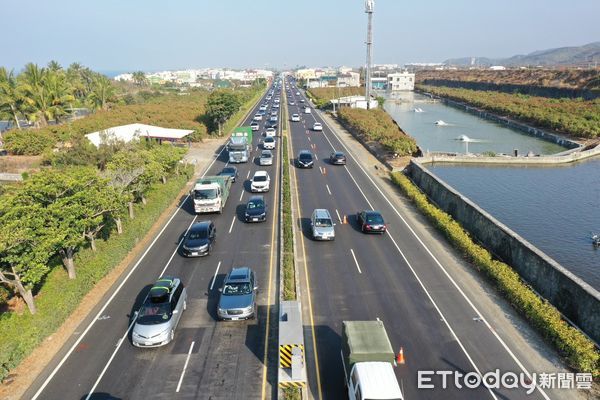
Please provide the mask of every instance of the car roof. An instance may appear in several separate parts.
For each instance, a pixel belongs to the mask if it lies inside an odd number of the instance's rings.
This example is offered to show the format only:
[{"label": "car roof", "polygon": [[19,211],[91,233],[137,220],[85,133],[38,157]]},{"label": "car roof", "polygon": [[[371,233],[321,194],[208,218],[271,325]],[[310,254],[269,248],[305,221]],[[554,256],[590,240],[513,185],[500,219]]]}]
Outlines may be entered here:
[{"label": "car roof", "polygon": [[329,211],[326,209],[315,209],[313,212],[316,217],[319,218],[331,218]]},{"label": "car roof", "polygon": [[268,176],[268,175],[267,171],[261,170],[254,172],[254,176]]},{"label": "car roof", "polygon": [[265,141],[270,141],[268,142],[272,141],[275,141],[275,138],[271,136],[267,136],[264,140]]},{"label": "car roof", "polygon": [[299,153],[299,155],[304,154],[308,154],[312,156],[312,153],[308,150],[301,150]]},{"label": "car roof", "polygon": [[366,215],[380,215],[381,217],[381,213],[379,211],[373,210],[365,210]]},{"label": "car roof", "polygon": [[158,279],[154,284],[150,290],[147,299],[147,301],[153,302],[153,300],[157,300],[164,299],[168,302],[168,295],[177,287],[180,282],[179,278],[168,277],[170,276],[165,276]]},{"label": "car roof", "polygon": [[195,223],[190,227],[190,231],[198,231],[205,230],[211,225],[212,221],[208,220],[204,221],[202,221]]},{"label": "car roof", "polygon": [[341,156],[345,155],[343,152],[339,151],[335,151],[334,153],[333,151],[333,154],[338,155],[343,155]]},{"label": "car roof", "polygon": [[235,268],[232,268],[232,269],[229,273],[226,279],[226,282],[248,282],[250,278],[251,269],[248,267],[239,267]]},{"label": "car roof", "polygon": [[260,195],[254,195],[249,198],[248,202],[262,201],[264,204],[264,196]]},{"label": "car roof", "polygon": [[261,156],[262,155],[268,154],[272,156],[272,151],[270,150],[262,150]]},{"label": "car roof", "polygon": [[321,125],[321,123],[319,122],[315,122],[314,125]]}]

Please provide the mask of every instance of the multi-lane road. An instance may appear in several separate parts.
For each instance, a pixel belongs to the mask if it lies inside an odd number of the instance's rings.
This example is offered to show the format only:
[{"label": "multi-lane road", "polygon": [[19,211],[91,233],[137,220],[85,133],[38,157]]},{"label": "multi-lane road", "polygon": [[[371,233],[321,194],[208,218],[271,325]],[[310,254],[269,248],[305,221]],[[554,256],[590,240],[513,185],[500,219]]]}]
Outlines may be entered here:
[{"label": "multi-lane road", "polygon": [[[337,399],[344,396],[343,370],[339,353],[342,321],[380,319],[384,322],[392,344],[396,349],[403,348],[407,363],[396,368],[397,376],[403,387],[405,398],[470,399],[543,399],[548,395],[540,389],[528,396],[523,389],[508,389],[489,390],[484,387],[457,389],[453,383],[443,390],[439,375],[431,380],[436,389],[418,389],[417,374],[419,370],[474,372],[484,374],[491,371],[533,372],[533,366],[499,336],[483,310],[479,310],[446,270],[426,244],[407,223],[394,204],[377,185],[317,111],[307,114],[302,113],[304,96],[294,89],[288,99],[290,113],[299,113],[302,118],[301,122],[290,122],[292,156],[303,150],[311,150],[316,157],[314,169],[292,169],[299,218],[297,222],[300,233],[301,253],[300,273],[303,289],[304,322],[312,325],[307,342],[317,345],[307,353],[311,392],[315,398]],[[316,242],[311,239],[309,218],[314,208],[327,208],[337,221],[335,242]],[[356,224],[355,213],[364,209],[379,210],[389,225],[388,232],[383,236],[362,234]],[[331,165],[327,160],[333,150],[346,152],[348,161],[346,166]],[[312,131],[313,122],[322,122],[323,131]],[[348,223],[343,225],[345,215]]]},{"label": "multi-lane road", "polygon": [[[186,197],[141,258],[134,264],[100,303],[92,317],[79,327],[69,342],[26,393],[25,398],[51,399],[243,399],[274,398],[271,371],[276,371],[277,351],[266,339],[274,334],[267,330],[267,317],[271,327],[277,319],[275,306],[277,297],[278,231],[279,152],[274,150],[275,158],[273,166],[260,167],[255,159],[248,163],[238,164],[239,177],[232,187],[230,197],[222,214],[205,214],[195,216],[191,199]],[[156,279],[163,275],[181,278],[188,291],[187,309],[183,314],[173,342],[161,348],[140,349],[133,346],[130,339],[133,316]],[[223,279],[230,268],[247,265],[256,272],[259,287],[257,320],[221,322],[216,321],[216,306]],[[201,258],[183,258],[178,251],[182,236],[194,221],[213,219],[217,228],[217,240],[211,255]],[[244,206],[251,194],[248,179],[257,170],[267,170],[271,177],[271,190],[264,194],[269,208],[266,222],[249,224],[244,222]],[[221,151],[206,171],[205,175],[215,175],[228,163],[227,150]],[[248,126],[260,104],[265,102],[264,96],[245,119],[244,124]],[[255,136],[253,158],[260,155],[260,135]],[[268,353],[274,349],[275,357]]]},{"label": "multi-lane road", "polygon": [[[276,398],[278,355],[276,339],[279,291],[279,204],[281,143],[278,139],[273,166],[259,167],[257,161],[237,165],[240,174],[222,214],[194,215],[192,201],[186,196],[145,252],[134,262],[24,395],[25,399],[243,399]],[[530,396],[522,389],[457,388],[450,380],[444,389],[439,375],[432,379],[435,389],[418,389],[418,371],[454,371],[481,374],[491,371],[532,372],[536,369],[526,357],[527,351],[510,346],[488,314],[454,278],[427,242],[400,212],[394,200],[390,198],[317,111],[304,115],[303,106],[310,103],[287,78],[291,91],[286,95],[286,83],[282,83],[281,110],[287,107],[287,114],[300,113],[301,122],[286,122],[292,161],[300,150],[309,150],[315,155],[315,169],[291,168],[293,209],[296,216],[296,255],[305,330],[306,365],[309,379],[308,396],[319,399],[337,399],[345,397],[340,350],[341,325],[343,320],[383,320],[395,350],[403,347],[407,363],[395,369],[406,399],[541,399],[551,396],[538,388]],[[180,277],[188,289],[188,303],[173,342],[159,349],[138,349],[131,344],[131,328],[136,312],[153,282],[162,275]],[[215,315],[218,290],[228,269],[245,265],[256,270],[259,285],[258,318],[250,321],[218,322]],[[178,253],[182,236],[193,222],[210,219],[217,223],[217,243],[209,257],[187,259]],[[266,223],[244,224],[244,203],[250,198],[248,178],[257,170],[267,170],[271,176],[271,189],[265,196],[269,209]],[[337,221],[335,242],[316,242],[310,239],[310,215],[315,208],[327,208]],[[355,212],[365,209],[380,210],[389,226],[386,235],[364,235],[355,223]],[[204,174],[215,175],[228,163],[227,151],[221,149]],[[346,166],[333,166],[326,160],[333,150],[345,151],[348,161]],[[260,103],[274,104],[263,97],[243,123],[248,126]],[[255,135],[253,156],[259,156],[261,135]],[[322,122],[323,132],[311,131],[314,122]]]}]

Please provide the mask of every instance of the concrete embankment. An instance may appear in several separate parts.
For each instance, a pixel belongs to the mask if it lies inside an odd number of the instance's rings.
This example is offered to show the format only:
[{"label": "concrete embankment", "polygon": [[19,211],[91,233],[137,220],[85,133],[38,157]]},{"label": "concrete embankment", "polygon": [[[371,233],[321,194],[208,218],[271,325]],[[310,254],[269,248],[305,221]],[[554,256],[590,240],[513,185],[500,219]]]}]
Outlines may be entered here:
[{"label": "concrete embankment", "polygon": [[458,192],[444,182],[417,162],[412,161],[405,170],[408,176],[435,204],[454,218],[478,241],[500,259],[512,267],[537,292],[551,303],[564,315],[596,342],[600,344],[600,293],[561,265]]}]

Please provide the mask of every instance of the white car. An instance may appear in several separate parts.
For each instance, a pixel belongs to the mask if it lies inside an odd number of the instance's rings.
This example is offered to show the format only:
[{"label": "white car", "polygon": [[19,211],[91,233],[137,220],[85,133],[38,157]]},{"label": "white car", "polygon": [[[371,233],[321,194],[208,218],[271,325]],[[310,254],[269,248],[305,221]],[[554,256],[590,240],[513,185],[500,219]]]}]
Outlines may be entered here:
[{"label": "white car", "polygon": [[315,122],[313,125],[312,130],[315,131],[322,131],[323,129],[322,124],[318,122]]},{"label": "white car", "polygon": [[263,141],[262,145],[263,149],[270,150],[276,149],[275,148],[275,138],[272,136],[267,136]]},{"label": "white car", "polygon": [[259,129],[259,123],[256,121],[254,121],[250,124],[252,131],[258,131]]},{"label": "white car", "polygon": [[267,128],[265,131],[265,136],[268,137],[272,137],[276,135],[276,130],[273,128]]},{"label": "white car", "polygon": [[272,165],[273,163],[273,153],[269,150],[263,150],[261,153],[259,160],[259,165],[263,166]]},{"label": "white car", "polygon": [[300,95],[300,91],[299,93],[297,90],[296,95]]},{"label": "white car", "polygon": [[297,114],[292,114],[291,119],[292,122],[300,122],[300,116]]},{"label": "white car", "polygon": [[304,113],[307,114],[311,114],[311,110],[310,107],[305,107],[304,109]]},{"label": "white car", "polygon": [[258,121],[262,120],[262,115],[260,114],[255,114],[253,119],[256,121]]},{"label": "white car", "polygon": [[266,111],[267,109],[267,105],[261,105],[259,108],[260,111]]},{"label": "white car", "polygon": [[270,178],[267,171],[256,171],[251,180],[251,192],[268,192],[270,188]]},{"label": "white car", "polygon": [[275,116],[271,116],[270,119],[271,122],[277,122],[278,120],[278,119],[277,115],[273,115]]}]

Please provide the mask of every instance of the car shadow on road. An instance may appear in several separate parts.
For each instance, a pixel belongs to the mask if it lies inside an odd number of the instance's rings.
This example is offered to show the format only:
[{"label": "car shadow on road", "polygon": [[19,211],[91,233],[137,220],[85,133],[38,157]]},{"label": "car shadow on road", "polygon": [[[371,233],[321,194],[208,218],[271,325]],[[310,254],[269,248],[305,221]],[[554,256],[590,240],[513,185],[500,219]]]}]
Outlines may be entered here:
[{"label": "car shadow on road", "polygon": [[80,400],[124,400],[120,397],[117,397],[113,396],[108,393],[98,392],[100,393],[94,393],[82,396]]},{"label": "car shadow on road", "polygon": [[300,229],[305,238],[310,239],[308,240],[313,240],[311,225],[311,221],[310,218],[300,217],[297,220],[297,225],[298,229]]},{"label": "car shadow on road", "polygon": [[[341,336],[329,326],[325,325],[315,325],[314,330],[317,346],[317,351],[319,362],[319,370],[323,372],[327,371],[327,379],[321,379],[323,395],[323,398],[343,398],[345,394],[344,371],[341,359]],[[304,325],[304,338],[312,338],[312,333],[309,325]],[[312,345],[305,343],[305,349],[310,349]],[[314,360],[307,361],[307,365],[314,364]],[[310,354],[314,354],[314,349]]]},{"label": "car shadow on road", "polygon": [[206,308],[207,312],[214,321],[218,321],[217,312],[217,307],[220,295],[220,291],[218,290],[222,287],[226,274],[227,273],[221,273],[210,279],[207,285],[205,294],[207,298]]}]

